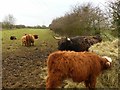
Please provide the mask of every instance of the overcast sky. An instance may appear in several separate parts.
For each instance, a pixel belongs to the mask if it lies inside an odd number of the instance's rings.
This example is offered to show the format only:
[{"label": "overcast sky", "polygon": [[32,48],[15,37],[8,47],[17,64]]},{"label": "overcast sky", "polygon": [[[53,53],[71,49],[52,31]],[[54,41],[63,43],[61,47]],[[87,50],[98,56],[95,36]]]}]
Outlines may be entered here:
[{"label": "overcast sky", "polygon": [[16,18],[16,22],[15,23],[17,24],[32,25],[32,26],[37,25],[43,25],[43,24],[47,26],[51,23],[54,18],[62,16],[67,12],[71,10],[71,7],[77,4],[82,4],[86,2],[91,2],[93,5],[98,6],[98,5],[103,8],[104,8],[105,2],[107,2],[110,0],[0,0],[0,22],[2,22],[5,16],[9,15],[7,14],[11,14],[15,17],[13,18]]}]

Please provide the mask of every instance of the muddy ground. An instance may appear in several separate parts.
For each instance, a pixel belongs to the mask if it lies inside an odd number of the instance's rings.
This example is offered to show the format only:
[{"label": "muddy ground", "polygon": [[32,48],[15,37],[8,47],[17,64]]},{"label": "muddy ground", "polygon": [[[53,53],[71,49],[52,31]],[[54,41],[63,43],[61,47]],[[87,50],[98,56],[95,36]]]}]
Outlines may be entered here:
[{"label": "muddy ground", "polygon": [[11,45],[7,47],[3,48],[4,49],[2,53],[2,87],[5,88],[45,88],[45,79],[47,75],[46,72],[46,62],[48,55],[52,52],[56,50],[54,48],[53,50],[53,45],[49,45],[46,43],[42,43],[40,47],[33,46],[29,47],[22,46],[18,47],[13,47],[16,45]]}]

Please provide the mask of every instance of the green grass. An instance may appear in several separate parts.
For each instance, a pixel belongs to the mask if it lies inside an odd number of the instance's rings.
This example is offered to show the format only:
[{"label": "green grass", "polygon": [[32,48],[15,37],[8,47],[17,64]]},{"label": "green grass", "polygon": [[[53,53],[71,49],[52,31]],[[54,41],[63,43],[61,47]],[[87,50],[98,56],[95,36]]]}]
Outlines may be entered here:
[{"label": "green grass", "polygon": [[[51,36],[55,34],[54,33],[48,29],[16,29],[14,30],[3,30],[2,33],[2,49],[8,48],[12,46],[14,46],[14,48],[22,47],[21,44],[21,37],[26,34],[36,34],[40,37],[39,38],[38,40],[35,40],[35,46],[37,47],[42,45],[39,45],[45,42],[46,43],[51,43],[52,44],[56,42],[56,40]],[[10,36],[16,36],[17,38],[17,40],[10,40]]]},{"label": "green grass", "polygon": [[[3,59],[7,57],[5,56],[10,56],[12,52],[14,54],[15,54],[16,57],[18,55],[19,57],[20,53],[22,57],[23,56],[22,53],[25,54],[23,53],[28,52],[31,54],[29,55],[34,55],[34,53],[36,50],[36,49],[38,50],[38,54],[42,52],[43,53],[48,53],[49,51],[53,51],[57,49],[57,42],[53,37],[52,35],[54,35],[54,33],[48,29],[17,29],[13,30],[3,30],[2,33],[2,53]],[[39,36],[38,40],[35,40],[34,45],[35,46],[28,47],[22,46],[21,37],[25,34],[37,34]],[[10,36],[16,36],[17,38],[17,40],[10,40]]]},{"label": "green grass", "polygon": [[2,35],[3,39],[9,40],[10,36],[12,36],[12,35],[17,37],[18,40],[22,38],[21,37],[25,34],[36,34],[40,36],[38,37],[42,40],[50,40],[53,38],[51,37],[53,33],[51,33],[53,32],[48,29],[16,29],[14,30],[4,30],[2,31]]}]

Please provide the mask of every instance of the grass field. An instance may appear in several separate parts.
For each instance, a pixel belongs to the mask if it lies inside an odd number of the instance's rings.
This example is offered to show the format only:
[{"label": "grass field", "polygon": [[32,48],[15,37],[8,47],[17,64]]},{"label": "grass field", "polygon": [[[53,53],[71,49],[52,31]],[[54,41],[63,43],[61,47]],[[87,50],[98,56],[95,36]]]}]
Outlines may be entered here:
[{"label": "grass field", "polygon": [[[40,40],[37,40],[40,41],[41,40],[42,43],[42,41],[46,41],[50,42],[48,41],[52,42],[50,41],[54,40],[52,36],[53,33],[48,29],[49,30],[45,29],[20,29],[16,30],[3,30],[2,32],[3,42],[4,44],[4,41],[8,43],[12,43],[10,40],[10,36],[16,36],[17,38],[16,42],[17,40],[18,44],[21,40],[20,40],[23,35],[26,34],[30,34],[28,33],[32,34],[36,34],[40,36],[39,37]],[[36,41],[36,45],[38,45],[38,44]],[[18,41],[19,41],[19,42],[18,43]]]},{"label": "grass field", "polygon": [[[20,50],[21,52],[23,49],[23,52],[26,48],[28,50],[32,49],[37,48],[41,50],[45,48],[44,46],[49,44],[49,46],[52,45],[54,45],[56,42],[54,38],[52,36],[53,34],[54,33],[49,30],[43,29],[35,29],[37,30],[33,29],[20,29],[16,30],[6,30],[2,31],[2,45],[3,53],[6,53],[6,51],[9,52],[14,52],[12,51],[17,52]],[[21,37],[25,34],[30,34],[28,33],[32,34],[36,34],[39,35],[39,39],[37,40],[35,40],[35,46],[33,47],[25,47],[21,45]],[[16,36],[17,38],[17,40],[10,40],[10,36]]]},{"label": "grass field", "polygon": [[[57,50],[57,41],[51,36],[55,34],[54,33],[48,29],[20,29],[16,30],[6,30],[0,31],[0,33],[2,33],[2,71],[3,75],[2,80],[2,86],[5,88],[45,88],[45,82],[47,74],[46,71],[47,70],[46,65],[47,56],[52,52]],[[91,47],[90,50],[94,51],[100,55],[107,55],[113,58],[113,66],[111,70],[109,70],[101,75],[99,77],[97,81],[97,85],[95,85],[99,88],[117,88],[119,87],[118,74],[119,68],[118,49],[118,40],[116,40],[116,38],[111,36],[111,35],[106,32],[104,33],[107,35],[102,34],[103,40],[105,42],[103,42]],[[39,39],[37,40],[35,40],[35,46],[27,47],[21,45],[21,37],[25,34],[35,34],[39,35]],[[67,88],[84,88],[84,85],[82,84],[74,83],[68,80],[66,80],[63,85],[62,87]],[[16,36],[17,38],[17,40],[10,40],[10,36]],[[106,38],[110,38],[110,40],[108,39]]]}]

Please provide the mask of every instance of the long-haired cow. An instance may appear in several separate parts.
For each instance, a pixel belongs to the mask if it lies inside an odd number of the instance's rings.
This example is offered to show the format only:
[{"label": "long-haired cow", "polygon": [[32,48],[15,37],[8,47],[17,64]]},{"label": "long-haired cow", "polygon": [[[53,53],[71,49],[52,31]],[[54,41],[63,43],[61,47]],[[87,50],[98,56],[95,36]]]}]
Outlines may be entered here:
[{"label": "long-haired cow", "polygon": [[75,82],[80,82],[84,81],[86,88],[93,89],[95,88],[97,76],[104,70],[105,70],[111,67],[111,65],[112,59],[106,56],[102,57],[101,57],[94,53],[88,52],[82,52],[66,51],[57,51],[49,55],[47,63],[48,73],[47,79],[46,82],[46,88],[49,89],[56,88],[61,85],[62,81],[68,78],[73,78],[71,79]]},{"label": "long-haired cow", "polygon": [[97,36],[78,36],[67,38],[59,38],[53,37],[56,39],[60,39],[58,42],[58,50],[64,51],[65,50],[70,51],[68,50],[73,51],[78,51],[76,52],[83,51],[88,51],[89,47],[94,44],[102,41],[102,37],[101,39],[100,35],[95,35]]},{"label": "long-haired cow", "polygon": [[26,34],[24,36],[23,35],[21,39],[22,41],[22,45],[29,46],[35,45],[34,44],[34,40],[37,39],[38,39],[38,35]]},{"label": "long-haired cow", "polygon": [[27,45],[26,36],[22,36],[21,41],[22,41],[22,45],[28,46]]}]

